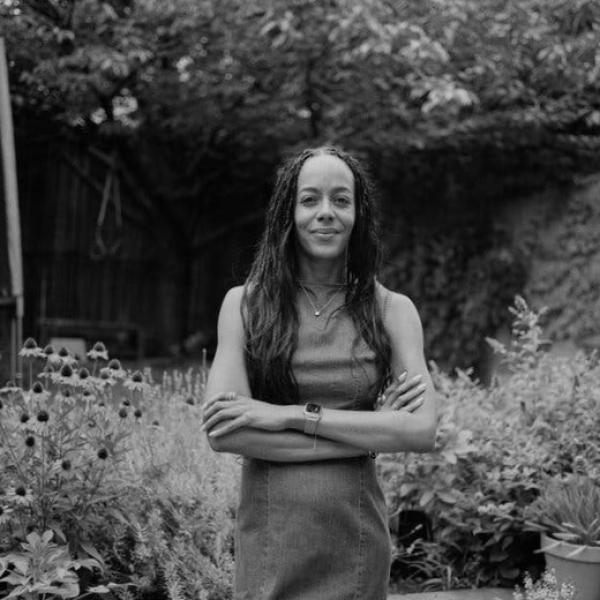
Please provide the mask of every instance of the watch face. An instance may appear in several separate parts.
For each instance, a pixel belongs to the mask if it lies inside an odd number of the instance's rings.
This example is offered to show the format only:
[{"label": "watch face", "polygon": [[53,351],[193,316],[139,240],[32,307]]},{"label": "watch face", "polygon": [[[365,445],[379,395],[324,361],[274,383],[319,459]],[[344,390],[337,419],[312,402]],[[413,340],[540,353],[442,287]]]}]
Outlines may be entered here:
[{"label": "watch face", "polygon": [[321,407],[319,405],[312,403],[308,403],[306,406],[306,411],[312,413],[317,413],[317,414],[321,411]]}]

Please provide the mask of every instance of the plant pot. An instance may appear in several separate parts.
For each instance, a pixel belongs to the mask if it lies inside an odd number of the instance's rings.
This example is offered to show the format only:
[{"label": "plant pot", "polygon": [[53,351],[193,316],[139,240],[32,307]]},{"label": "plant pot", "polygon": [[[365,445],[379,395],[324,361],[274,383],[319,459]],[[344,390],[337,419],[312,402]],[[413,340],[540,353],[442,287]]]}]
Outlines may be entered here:
[{"label": "plant pot", "polygon": [[541,550],[545,555],[547,568],[554,569],[558,583],[569,582],[573,583],[576,587],[578,595],[576,595],[577,600],[600,600],[600,547],[594,546],[585,546],[554,539],[542,533],[541,538]]}]

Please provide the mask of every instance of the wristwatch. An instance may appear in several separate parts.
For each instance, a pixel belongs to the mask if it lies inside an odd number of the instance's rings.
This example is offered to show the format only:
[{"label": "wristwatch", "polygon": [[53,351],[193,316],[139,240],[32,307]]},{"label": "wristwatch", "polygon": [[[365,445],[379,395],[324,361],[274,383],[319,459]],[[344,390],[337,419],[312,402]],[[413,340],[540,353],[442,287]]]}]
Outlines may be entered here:
[{"label": "wristwatch", "polygon": [[320,405],[313,403],[307,403],[304,407],[304,433],[311,435],[315,435],[316,433],[318,423],[321,418],[321,411],[322,409]]}]

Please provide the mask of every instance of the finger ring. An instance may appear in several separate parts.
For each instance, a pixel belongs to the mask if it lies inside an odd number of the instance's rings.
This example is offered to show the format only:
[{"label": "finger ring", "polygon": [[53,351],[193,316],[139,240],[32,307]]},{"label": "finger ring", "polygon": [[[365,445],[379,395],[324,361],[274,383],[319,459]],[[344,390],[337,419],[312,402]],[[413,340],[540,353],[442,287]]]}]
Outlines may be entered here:
[{"label": "finger ring", "polygon": [[227,399],[230,400],[234,400],[236,396],[236,392],[232,392],[234,391],[227,393]]}]

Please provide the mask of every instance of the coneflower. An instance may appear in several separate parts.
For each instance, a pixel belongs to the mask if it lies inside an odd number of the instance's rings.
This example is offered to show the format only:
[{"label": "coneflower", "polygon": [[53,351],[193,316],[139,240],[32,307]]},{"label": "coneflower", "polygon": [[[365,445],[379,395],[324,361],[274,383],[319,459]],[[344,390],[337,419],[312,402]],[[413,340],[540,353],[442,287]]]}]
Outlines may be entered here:
[{"label": "coneflower", "polygon": [[45,355],[42,349],[39,348],[35,340],[31,337],[26,339],[21,350],[19,352],[19,356],[33,358],[41,357],[45,358]]},{"label": "coneflower", "polygon": [[33,384],[32,388],[32,392],[35,394],[42,394],[44,391],[44,387],[42,383],[38,381],[37,381]]},{"label": "coneflower", "polygon": [[25,444],[26,446],[31,448],[32,447],[35,445],[35,437],[31,435],[30,435],[25,438]]},{"label": "coneflower", "polygon": [[121,408],[118,412],[119,417],[124,418],[125,418],[128,416],[128,412],[126,408]]},{"label": "coneflower", "polygon": [[140,418],[142,416],[142,412],[141,409],[137,408],[134,412],[134,416],[137,418]]},{"label": "coneflower", "polygon": [[70,460],[66,459],[64,459],[61,463],[61,468],[66,471],[69,471],[71,468],[71,464]]},{"label": "coneflower", "polygon": [[107,350],[105,346],[102,342],[98,341],[94,345],[92,349],[87,353],[87,357],[91,360],[95,361],[99,359],[108,360],[108,354]]},{"label": "coneflower", "polygon": [[30,417],[30,416],[27,412],[23,412],[20,416],[20,422],[22,423],[26,423],[29,421]]},{"label": "coneflower", "polygon": [[108,457],[108,452],[106,448],[102,448],[98,450],[97,455],[99,459],[104,460]]},{"label": "coneflower", "polygon": [[49,420],[49,416],[48,412],[44,410],[40,410],[37,415],[37,419],[38,421],[43,423],[48,421]]}]

